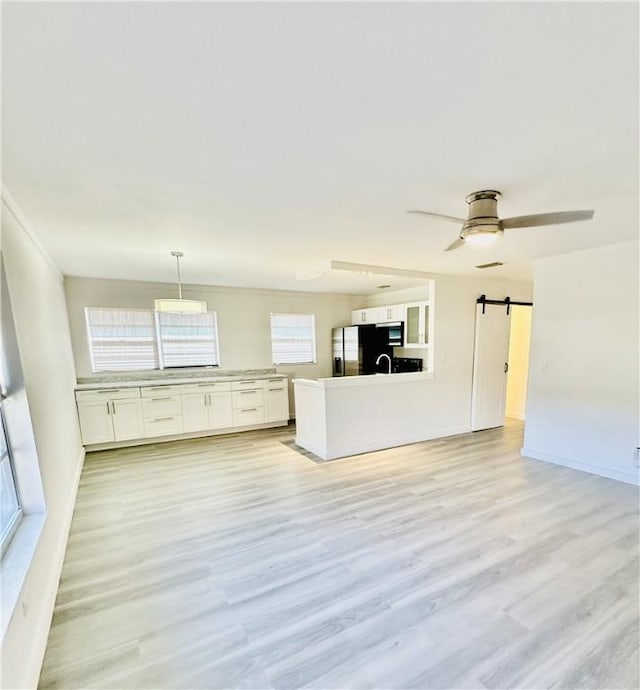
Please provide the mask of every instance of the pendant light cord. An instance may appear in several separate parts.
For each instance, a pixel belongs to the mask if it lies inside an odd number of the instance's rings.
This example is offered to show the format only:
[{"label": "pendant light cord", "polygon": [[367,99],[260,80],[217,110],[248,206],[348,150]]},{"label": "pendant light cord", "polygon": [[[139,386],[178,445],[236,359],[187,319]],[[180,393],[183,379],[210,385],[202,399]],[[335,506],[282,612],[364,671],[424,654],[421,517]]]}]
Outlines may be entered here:
[{"label": "pendant light cord", "polygon": [[182,300],[181,274],[180,273],[180,258],[184,254],[181,252],[175,251],[170,253],[175,256],[177,264],[177,269],[178,287],[179,299]]}]

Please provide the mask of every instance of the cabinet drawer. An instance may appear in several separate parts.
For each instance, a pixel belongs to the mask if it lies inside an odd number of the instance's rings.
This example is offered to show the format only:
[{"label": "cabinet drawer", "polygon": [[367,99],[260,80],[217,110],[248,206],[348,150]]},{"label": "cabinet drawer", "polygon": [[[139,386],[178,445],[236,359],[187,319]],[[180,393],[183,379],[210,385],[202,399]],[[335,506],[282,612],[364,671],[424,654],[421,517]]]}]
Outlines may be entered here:
[{"label": "cabinet drawer", "polygon": [[232,395],[233,409],[241,409],[258,406],[260,407],[264,405],[264,390],[246,390],[242,391],[233,391]]},{"label": "cabinet drawer", "polygon": [[189,393],[225,392],[231,390],[231,382],[207,382],[188,384],[184,384],[180,386],[180,394]]},{"label": "cabinet drawer", "polygon": [[127,399],[140,397],[140,388],[136,387],[132,387],[130,388],[109,388],[88,390],[76,391],[76,399],[79,401],[91,401]]},{"label": "cabinet drawer", "polygon": [[253,379],[251,380],[235,381],[231,383],[231,387],[232,391],[240,391],[250,389],[260,389],[264,388],[264,380],[259,380]]},{"label": "cabinet drawer", "polygon": [[243,426],[263,423],[265,418],[264,413],[264,407],[249,407],[251,408],[239,409],[235,409],[233,412],[233,420],[234,426]]},{"label": "cabinet drawer", "polygon": [[143,416],[146,418],[177,415],[181,415],[181,400],[179,396],[175,395],[164,395],[159,391],[155,397],[146,397],[142,399],[143,411]]},{"label": "cabinet drawer", "polygon": [[265,390],[270,390],[286,388],[288,379],[284,378],[275,378],[273,379],[268,379],[264,381]]},{"label": "cabinet drawer", "polygon": [[141,397],[146,398],[153,398],[172,395],[178,395],[180,391],[180,385],[159,385],[157,386],[148,386],[141,388]]},{"label": "cabinet drawer", "polygon": [[164,416],[162,417],[150,418],[144,420],[144,437],[150,437],[178,434],[183,433],[183,423],[182,416]]}]

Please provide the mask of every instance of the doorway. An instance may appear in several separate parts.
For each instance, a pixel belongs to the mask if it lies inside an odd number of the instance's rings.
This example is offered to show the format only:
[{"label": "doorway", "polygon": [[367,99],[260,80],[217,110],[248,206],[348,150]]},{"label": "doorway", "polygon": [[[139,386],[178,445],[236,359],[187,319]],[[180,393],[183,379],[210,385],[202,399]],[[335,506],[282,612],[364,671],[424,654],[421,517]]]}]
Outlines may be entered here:
[{"label": "doorway", "polygon": [[508,365],[505,416],[523,421],[525,420],[527,387],[530,347],[532,312],[532,307],[527,305],[514,305],[511,309],[511,316],[508,357]]},{"label": "doorway", "polygon": [[532,307],[531,303],[513,303],[508,300],[486,300],[483,295],[476,305],[476,314],[471,405],[471,430],[475,431],[504,426],[506,416],[524,421],[528,370]]}]

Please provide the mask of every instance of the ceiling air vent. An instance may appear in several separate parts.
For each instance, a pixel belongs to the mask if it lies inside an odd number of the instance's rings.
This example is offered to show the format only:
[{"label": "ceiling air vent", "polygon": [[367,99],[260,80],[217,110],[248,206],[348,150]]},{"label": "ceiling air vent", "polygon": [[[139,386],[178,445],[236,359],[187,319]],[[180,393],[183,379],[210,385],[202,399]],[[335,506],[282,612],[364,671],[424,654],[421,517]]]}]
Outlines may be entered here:
[{"label": "ceiling air vent", "polygon": [[481,269],[483,269],[495,267],[504,265],[503,262],[496,261],[496,262],[487,263],[485,264],[477,265],[476,268]]}]

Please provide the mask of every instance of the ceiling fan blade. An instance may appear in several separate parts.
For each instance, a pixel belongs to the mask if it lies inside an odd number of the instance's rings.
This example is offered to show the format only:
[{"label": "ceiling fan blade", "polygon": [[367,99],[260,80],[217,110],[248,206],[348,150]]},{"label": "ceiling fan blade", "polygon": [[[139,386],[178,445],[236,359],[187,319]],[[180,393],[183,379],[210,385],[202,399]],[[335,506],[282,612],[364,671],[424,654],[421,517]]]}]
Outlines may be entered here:
[{"label": "ceiling fan blade", "polygon": [[570,211],[528,215],[509,218],[502,220],[502,225],[505,229],[510,228],[529,227],[559,224],[593,219],[594,210],[584,210],[582,211]]},{"label": "ceiling fan blade", "polygon": [[464,244],[466,242],[461,238],[457,238],[454,242],[449,245],[444,251],[450,251],[458,248]]},{"label": "ceiling fan blade", "polygon": [[447,215],[429,212],[418,210],[410,210],[406,213],[419,214],[424,215],[445,220],[452,221],[458,223],[463,224],[465,223],[465,219],[460,218]]}]

